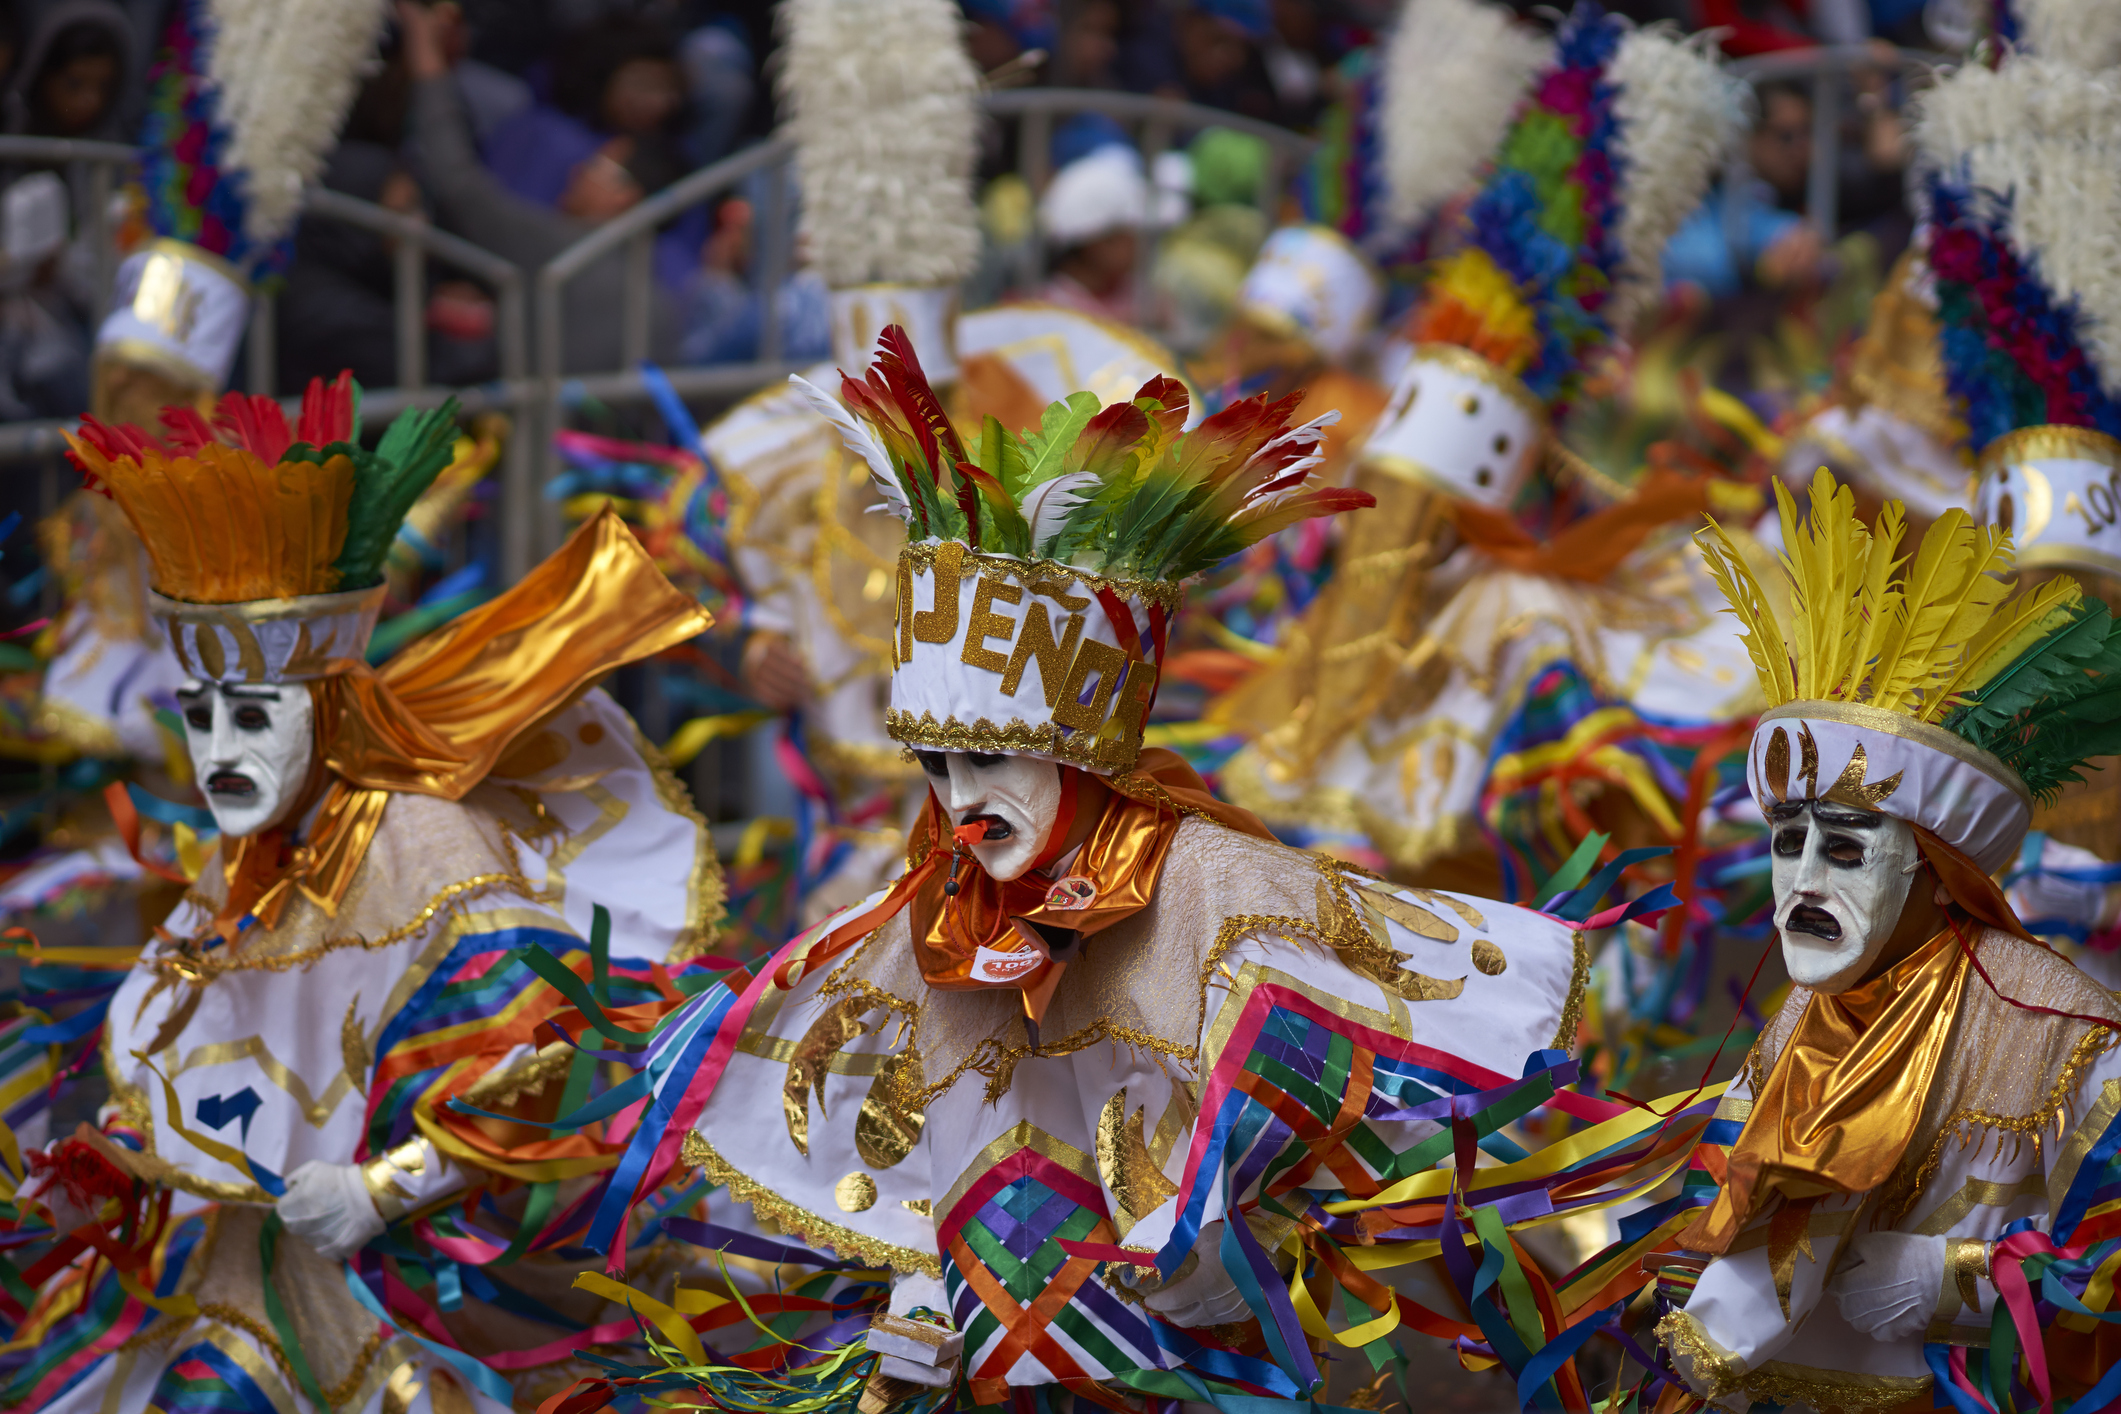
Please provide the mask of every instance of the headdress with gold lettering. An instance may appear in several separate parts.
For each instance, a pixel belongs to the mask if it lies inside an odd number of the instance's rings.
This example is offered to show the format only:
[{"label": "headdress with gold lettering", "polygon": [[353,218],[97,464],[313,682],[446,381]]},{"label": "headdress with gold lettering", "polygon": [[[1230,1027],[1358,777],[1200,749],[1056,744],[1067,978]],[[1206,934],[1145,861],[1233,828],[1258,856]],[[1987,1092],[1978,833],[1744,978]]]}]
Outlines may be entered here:
[{"label": "headdress with gold lettering", "polygon": [[[1760,718],[1748,757],[1748,785],[1762,809],[1790,800],[1825,799],[1905,819],[1989,875],[2013,858],[2029,826],[2034,799],[2051,797],[2088,758],[2121,751],[2121,626],[2065,576],[2029,589],[2015,585],[2013,544],[2007,530],[1978,526],[1956,507],[1939,517],[1917,546],[1903,550],[1904,510],[1887,502],[1874,535],[1856,514],[1854,494],[1822,469],[1811,484],[1809,521],[1800,522],[1792,496],[1777,482],[1791,600],[1788,622],[1780,621],[1736,546],[1713,521],[1700,538],[1712,571],[1737,616],[1770,708]],[[1961,880],[1946,879],[1963,903]]]},{"label": "headdress with gold lettering", "polygon": [[1318,463],[1318,440],[1337,412],[1293,428],[1287,424],[1298,399],[1242,399],[1185,433],[1189,396],[1174,378],[1152,378],[1131,400],[1100,408],[1095,394],[1081,393],[1047,407],[1039,429],[1012,433],[991,416],[970,446],[960,441],[926,380],[904,329],[886,329],[865,379],[845,378],[839,401],[800,379],[794,380],[867,463],[889,508],[907,521],[909,544],[901,554],[888,732],[901,743],[937,749],[1036,755],[1108,773],[1133,767],[1185,581],[1264,537],[1305,519],[1375,504],[1367,492],[1305,486]]},{"label": "headdress with gold lettering", "polygon": [[1493,169],[1466,211],[1465,243],[1433,267],[1410,329],[1417,348],[1363,454],[1367,463],[1495,511],[1509,510],[1525,487],[1548,435],[1549,412],[1570,400],[1586,355],[1607,341],[1644,297],[1659,289],[1662,247],[1697,203],[1739,127],[1739,94],[1704,44],[1629,25],[1585,0],[1558,32],[1551,66],[1536,77],[1493,159]]},{"label": "headdress with gold lettering", "polygon": [[1938,174],[1931,182],[1928,259],[1935,278],[1946,386],[1969,428],[1977,470],[1976,515],[2012,531],[2022,562],[2121,573],[2121,284],[2111,250],[2112,232],[2121,225],[2121,189],[2107,175],[2121,168],[2121,82],[2064,58],[2013,52],[1996,69],[1969,63],[1922,97],[1917,139]]},{"label": "headdress with gold lettering", "polygon": [[150,560],[150,608],[167,621],[178,660],[195,676],[219,681],[284,682],[325,677],[334,661],[362,657],[383,602],[383,564],[405,514],[454,457],[456,404],[402,413],[372,450],[358,442],[359,387],[344,373],[331,385],[313,379],[294,429],[273,399],[230,393],[211,422],[190,407],[165,408],[163,441],[129,425],[107,425],[90,416],[68,442],[91,487],[113,497],[140,536]]}]

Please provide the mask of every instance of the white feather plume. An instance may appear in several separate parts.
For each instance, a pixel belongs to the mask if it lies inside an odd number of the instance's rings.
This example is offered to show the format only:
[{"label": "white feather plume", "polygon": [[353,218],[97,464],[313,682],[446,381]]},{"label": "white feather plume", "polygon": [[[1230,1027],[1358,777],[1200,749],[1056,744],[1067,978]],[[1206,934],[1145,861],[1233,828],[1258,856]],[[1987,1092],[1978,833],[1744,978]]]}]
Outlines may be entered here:
[{"label": "white feather plume", "polygon": [[1610,317],[1619,329],[1659,294],[1662,286],[1662,254],[1671,237],[1697,207],[1744,128],[1744,89],[1716,60],[1712,33],[1682,39],[1658,26],[1632,30],[1622,42],[1608,72],[1617,86],[1615,152],[1621,174],[1620,271]]},{"label": "white feather plume", "polygon": [[1064,474],[1041,483],[1028,492],[1022,500],[1021,513],[1030,526],[1030,542],[1035,554],[1062,528],[1071,512],[1102,484],[1098,476],[1090,471]]},{"label": "white feather plume", "polygon": [[1501,142],[1518,101],[1534,75],[1551,60],[1551,42],[1515,21],[1506,8],[1476,0],[1408,0],[1393,32],[1385,58],[1380,123],[1391,219],[1410,226],[1424,219],[1442,202],[1473,184],[1479,169]]},{"label": "white feather plume", "polygon": [[782,0],[779,21],[784,39],[779,87],[797,149],[803,231],[823,279],[837,289],[872,283],[951,285],[967,277],[976,262],[981,241],[972,190],[977,138],[979,76],[962,43],[960,12],[952,0]]},{"label": "white feather plume", "polygon": [[799,375],[791,375],[789,380],[821,416],[825,417],[838,431],[847,448],[863,458],[871,472],[872,482],[884,499],[883,507],[910,524],[913,518],[912,507],[886,449],[868,427],[850,413],[838,400]]},{"label": "white feather plume", "polygon": [[[1248,467],[1280,449],[1295,446],[1312,448],[1308,455],[1295,459],[1276,473],[1272,480],[1280,481],[1300,472],[1305,476],[1325,459],[1322,447],[1326,429],[1341,421],[1341,412],[1332,410],[1304,424],[1288,430],[1261,447],[1246,463]],[[1301,489],[1301,482],[1292,482],[1284,491],[1290,493]]]},{"label": "white feather plume", "polygon": [[2111,0],[2016,0],[2023,48],[2037,55],[2090,73],[2121,65],[2121,5]]},{"label": "white feather plume", "polygon": [[2073,65],[2019,52],[1996,69],[1969,63],[1920,97],[1915,135],[1922,157],[1931,166],[2009,201],[2006,236],[2016,255],[2033,265],[2044,285],[2059,300],[2076,300],[2083,339],[2108,391],[2121,395],[2121,73],[2088,73]]},{"label": "white feather plume", "polygon": [[303,188],[318,177],[357,91],[361,70],[372,55],[387,9],[383,0],[211,0],[207,76],[216,89],[216,117],[230,133],[225,165],[244,177],[246,237],[262,245],[278,239],[291,229],[301,209]]}]

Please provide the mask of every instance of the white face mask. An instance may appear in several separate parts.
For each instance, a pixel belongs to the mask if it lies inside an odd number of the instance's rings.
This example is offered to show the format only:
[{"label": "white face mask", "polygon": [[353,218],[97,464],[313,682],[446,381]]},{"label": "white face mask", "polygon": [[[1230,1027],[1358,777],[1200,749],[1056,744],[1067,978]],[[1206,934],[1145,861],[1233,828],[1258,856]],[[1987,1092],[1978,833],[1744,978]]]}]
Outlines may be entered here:
[{"label": "white face mask", "polygon": [[177,694],[187,729],[187,739],[194,771],[220,832],[231,837],[245,837],[281,822],[308,778],[313,748],[313,702],[306,684],[269,685],[215,684],[191,680]]},{"label": "white face mask", "polygon": [[969,847],[989,876],[1004,882],[1023,876],[1042,851],[1057,818],[1062,788],[1058,764],[1028,756],[922,751],[916,754],[953,827],[984,817],[990,830],[987,840]]},{"label": "white face mask", "polygon": [[1776,926],[1780,931],[1786,967],[1792,981],[1817,993],[1839,993],[1859,983],[1878,959],[1898,923],[1920,856],[1912,827],[1900,819],[1827,802],[1808,802],[1794,807],[1777,807],[1771,818],[1771,854]]}]

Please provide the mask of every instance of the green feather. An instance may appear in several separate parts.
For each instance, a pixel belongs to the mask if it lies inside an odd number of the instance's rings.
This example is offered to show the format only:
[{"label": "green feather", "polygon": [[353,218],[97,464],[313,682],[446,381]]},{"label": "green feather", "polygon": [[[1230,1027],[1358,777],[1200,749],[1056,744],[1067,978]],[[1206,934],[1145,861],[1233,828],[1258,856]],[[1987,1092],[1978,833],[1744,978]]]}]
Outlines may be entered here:
[{"label": "green feather", "polygon": [[[408,511],[453,459],[458,406],[453,397],[438,408],[403,412],[386,431],[375,452],[354,457],[356,473],[348,513],[347,537],[336,564],[342,589],[364,589],[381,581],[383,563]],[[327,456],[345,445],[323,450]]]},{"label": "green feather", "polygon": [[1945,718],[1945,728],[1993,754],[2017,772],[2037,798],[2049,799],[2067,783],[2083,779],[2076,768],[2092,757],[2121,753],[2121,628],[2101,602],[2086,599],[2077,618],[2036,644],[1984,686],[1977,697]]}]

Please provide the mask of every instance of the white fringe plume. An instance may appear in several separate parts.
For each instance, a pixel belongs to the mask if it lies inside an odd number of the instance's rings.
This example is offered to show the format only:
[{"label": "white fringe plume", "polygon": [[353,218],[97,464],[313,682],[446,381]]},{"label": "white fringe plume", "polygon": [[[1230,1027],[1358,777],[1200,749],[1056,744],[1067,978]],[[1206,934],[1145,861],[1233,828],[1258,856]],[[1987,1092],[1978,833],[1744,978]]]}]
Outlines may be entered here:
[{"label": "white fringe plume", "polygon": [[1976,189],[2010,199],[2006,237],[2019,258],[2032,264],[2051,295],[2078,303],[2081,333],[2106,389],[2121,394],[2121,73],[2087,73],[2073,65],[2021,53],[2010,57],[1998,70],[1970,63],[1920,97],[1915,134],[1923,159],[1952,177],[1969,179]]},{"label": "white fringe plume", "polygon": [[1507,9],[1475,0],[1408,0],[1389,42],[1383,78],[1380,123],[1392,221],[1410,226],[1421,221],[1445,200],[1472,185],[1480,169],[1499,144],[1528,82],[1551,60],[1551,41],[1514,21]]},{"label": "white fringe plume", "polygon": [[976,156],[978,75],[961,42],[959,9],[949,0],[784,0],[778,17],[784,40],[779,86],[797,148],[804,232],[823,279],[837,289],[872,283],[950,285],[967,277],[976,261],[980,240],[971,182]]},{"label": "white fringe plume", "polygon": [[357,91],[361,69],[371,56],[387,10],[383,0],[211,0],[208,77],[216,90],[216,113],[230,135],[225,161],[228,168],[243,175],[247,204],[244,233],[255,243],[269,243],[287,234],[299,214],[304,186],[318,177]]},{"label": "white fringe plume", "polygon": [[2121,5],[2112,0],[2016,0],[2021,26],[2021,43],[2030,53],[2089,72],[2121,66]]},{"label": "white fringe plume", "polygon": [[1620,159],[1622,215],[1619,232],[1623,258],[1611,313],[1614,328],[1624,328],[1634,314],[1658,297],[1662,284],[1662,254],[1668,241],[1699,203],[1744,128],[1743,88],[1716,61],[1711,35],[1681,39],[1656,26],[1629,32],[1609,68],[1609,78],[1621,88],[1616,100],[1616,156]]}]

